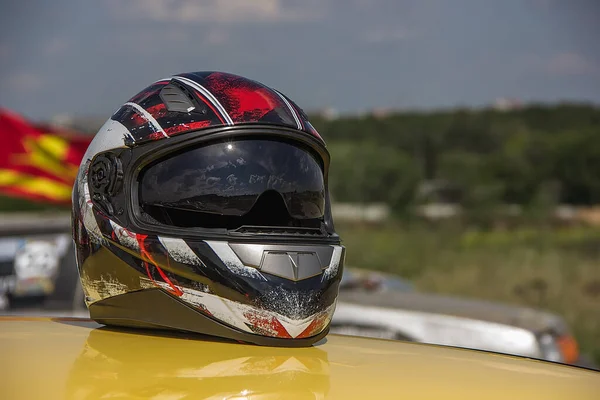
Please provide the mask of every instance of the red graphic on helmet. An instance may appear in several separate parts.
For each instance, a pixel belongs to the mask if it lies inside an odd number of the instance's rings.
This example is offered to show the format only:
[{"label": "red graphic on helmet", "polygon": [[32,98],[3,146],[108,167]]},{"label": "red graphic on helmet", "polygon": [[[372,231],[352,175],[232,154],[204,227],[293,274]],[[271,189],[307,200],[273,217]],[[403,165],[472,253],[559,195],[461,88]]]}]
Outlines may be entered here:
[{"label": "red graphic on helmet", "polygon": [[271,118],[279,118],[284,123],[288,125],[295,125],[293,111],[289,109],[277,93],[254,81],[233,75],[220,73],[213,73],[206,77],[205,82],[206,87],[211,91],[227,111],[234,123],[255,122],[261,121],[268,113],[273,112],[275,115]]},{"label": "red graphic on helmet", "polygon": [[145,240],[149,237],[146,235],[136,234],[136,239],[139,244],[140,251],[148,277],[154,283],[156,283],[151,272],[149,263],[150,261],[159,273],[162,278],[171,288],[170,292],[178,296],[182,296],[183,292],[179,288],[174,285],[164,272],[158,265],[158,264],[153,258],[151,254],[146,247]]}]

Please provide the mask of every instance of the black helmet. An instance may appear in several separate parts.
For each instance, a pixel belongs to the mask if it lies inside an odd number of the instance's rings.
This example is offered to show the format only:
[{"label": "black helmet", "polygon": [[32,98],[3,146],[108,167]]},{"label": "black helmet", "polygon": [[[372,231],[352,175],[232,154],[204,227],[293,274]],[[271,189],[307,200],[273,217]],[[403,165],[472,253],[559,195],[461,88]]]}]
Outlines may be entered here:
[{"label": "black helmet", "polygon": [[217,72],[184,73],[153,83],[120,107],[98,132],[83,158],[73,192],[73,229],[79,273],[92,320],[108,325],[163,328],[196,332],[264,345],[307,346],[326,336],[337,298],[345,251],[333,227],[327,184],[329,157],[324,141],[308,121],[305,113],[286,96],[260,83],[239,76]]}]

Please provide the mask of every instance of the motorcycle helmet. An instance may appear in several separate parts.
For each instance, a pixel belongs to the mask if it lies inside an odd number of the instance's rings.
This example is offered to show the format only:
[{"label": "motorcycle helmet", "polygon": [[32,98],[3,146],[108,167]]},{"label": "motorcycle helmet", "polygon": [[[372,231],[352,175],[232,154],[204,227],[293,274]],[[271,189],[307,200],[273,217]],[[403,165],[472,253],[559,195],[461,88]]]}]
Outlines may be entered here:
[{"label": "motorcycle helmet", "polygon": [[79,275],[91,318],[100,324],[188,331],[262,345],[279,346],[308,346],[326,336],[336,302],[345,252],[333,225],[327,183],[330,158],[324,142],[301,109],[285,95],[258,82],[240,76],[219,72],[182,73],[153,83],[123,104],[99,130],[83,157],[73,191],[72,225]]}]

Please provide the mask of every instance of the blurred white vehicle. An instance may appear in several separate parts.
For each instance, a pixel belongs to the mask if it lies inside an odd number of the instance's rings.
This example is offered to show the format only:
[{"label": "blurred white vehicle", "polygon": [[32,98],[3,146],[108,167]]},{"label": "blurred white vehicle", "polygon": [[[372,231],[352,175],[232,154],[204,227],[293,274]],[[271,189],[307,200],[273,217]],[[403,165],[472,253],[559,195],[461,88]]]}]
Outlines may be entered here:
[{"label": "blurred white vehicle", "polygon": [[48,234],[44,235],[0,237],[0,308],[6,308],[24,299],[34,299],[38,301],[42,301],[53,293],[63,262],[72,250],[72,242],[69,234]]},{"label": "blurred white vehicle", "polygon": [[337,306],[332,323],[331,332],[342,334],[403,340],[482,350],[528,357],[557,362],[594,367],[590,362],[580,357],[577,344],[563,318],[557,315],[533,309],[485,301],[416,292],[411,283],[398,277],[369,271],[347,268],[344,273]]}]

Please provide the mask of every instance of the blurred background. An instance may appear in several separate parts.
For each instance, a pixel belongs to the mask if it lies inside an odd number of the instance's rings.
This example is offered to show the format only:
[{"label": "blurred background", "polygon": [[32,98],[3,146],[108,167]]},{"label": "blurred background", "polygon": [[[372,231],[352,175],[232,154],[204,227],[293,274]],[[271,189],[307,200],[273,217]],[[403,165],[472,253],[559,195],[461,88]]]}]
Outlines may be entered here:
[{"label": "blurred background", "polygon": [[109,0],[92,2],[35,0],[27,2],[5,1],[0,19],[0,195],[0,309],[13,313],[84,313],[69,234],[70,189],[79,158],[96,131],[122,103],[150,83],[178,72],[220,70],[256,79],[289,95],[311,116],[312,123],[326,140],[332,156],[330,183],[336,227],[347,249],[348,266],[333,331],[490,350],[597,368],[600,363],[600,25],[600,4],[593,0],[563,1],[553,0],[459,1],[343,0]]}]

